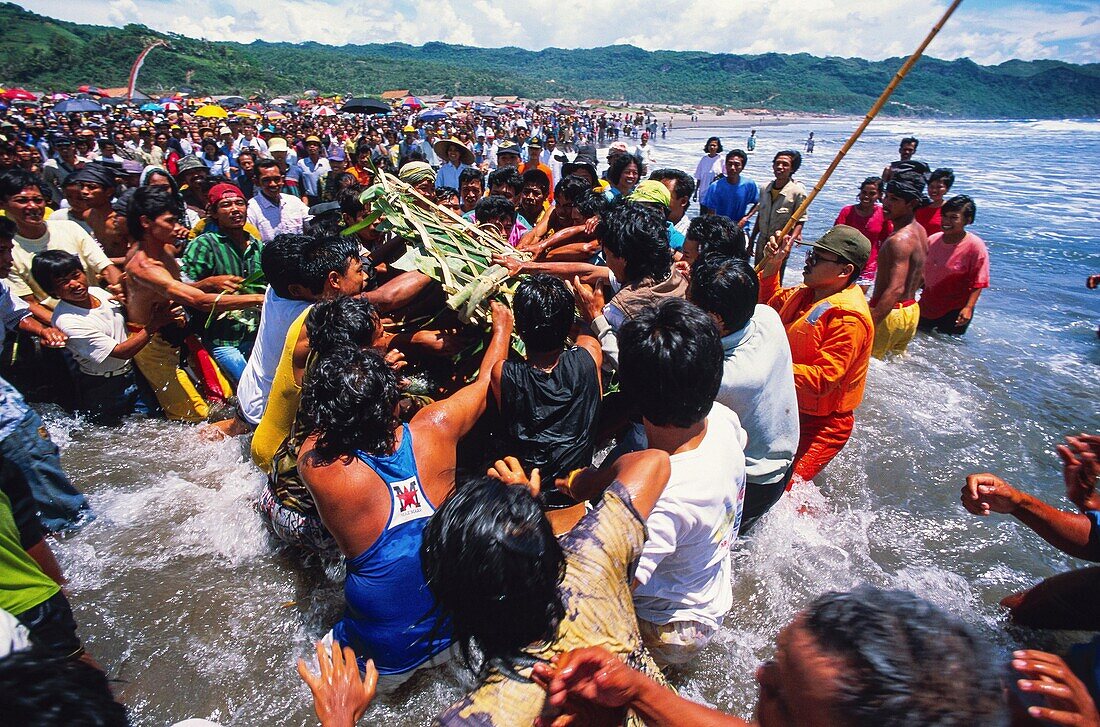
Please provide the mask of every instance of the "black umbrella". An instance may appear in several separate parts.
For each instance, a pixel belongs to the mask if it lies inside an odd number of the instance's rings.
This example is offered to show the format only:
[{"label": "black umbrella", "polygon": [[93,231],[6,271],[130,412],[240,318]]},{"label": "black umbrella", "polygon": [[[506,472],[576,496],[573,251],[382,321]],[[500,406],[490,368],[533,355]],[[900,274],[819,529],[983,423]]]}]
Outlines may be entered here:
[{"label": "black umbrella", "polygon": [[67,99],[60,102],[53,107],[54,112],[59,113],[76,113],[101,112],[105,110],[102,105],[90,99],[80,98],[74,99]]},{"label": "black umbrella", "polygon": [[230,96],[220,100],[218,103],[224,107],[237,107],[245,105],[247,102],[243,97],[237,96]]},{"label": "black umbrella", "polygon": [[362,97],[349,99],[339,110],[343,113],[381,114],[393,111],[388,103],[374,99]]}]

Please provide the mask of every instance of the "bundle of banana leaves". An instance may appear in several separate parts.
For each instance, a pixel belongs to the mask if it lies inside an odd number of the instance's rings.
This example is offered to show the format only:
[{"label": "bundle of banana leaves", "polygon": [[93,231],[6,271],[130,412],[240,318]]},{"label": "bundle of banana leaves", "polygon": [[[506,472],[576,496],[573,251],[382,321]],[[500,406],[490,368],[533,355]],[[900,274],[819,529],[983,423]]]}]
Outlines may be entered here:
[{"label": "bundle of banana leaves", "polygon": [[490,319],[490,300],[500,295],[510,304],[515,285],[506,268],[491,262],[493,254],[527,260],[528,255],[517,250],[498,234],[482,228],[426,198],[411,186],[396,177],[379,170],[374,184],[360,194],[360,201],[372,209],[368,217],[343,231],[348,236],[379,221],[380,230],[393,233],[406,241],[409,251],[397,266],[403,262],[439,282],[447,295],[447,304],[463,323],[484,326]]}]

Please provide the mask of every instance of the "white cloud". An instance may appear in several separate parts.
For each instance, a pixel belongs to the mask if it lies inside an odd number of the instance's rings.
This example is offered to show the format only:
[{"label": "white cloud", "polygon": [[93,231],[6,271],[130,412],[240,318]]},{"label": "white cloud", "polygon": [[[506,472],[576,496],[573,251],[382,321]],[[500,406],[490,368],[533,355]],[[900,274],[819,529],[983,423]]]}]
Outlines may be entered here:
[{"label": "white cloud", "polygon": [[[422,0],[411,3],[400,0],[377,0],[371,4],[350,0],[145,0],[89,0],[63,4],[53,0],[22,0],[29,10],[68,20],[117,25],[133,22],[194,37],[245,42],[255,40],[295,42],[309,40],[338,45],[398,41],[414,44],[437,41],[486,47],[513,45],[534,49],[549,47],[592,47],[625,42],[648,49],[689,50],[738,53],[795,52],[876,59],[909,55],[942,13],[948,0],[918,4],[910,0],[801,0],[797,4],[742,1],[722,5],[709,0],[682,0],[662,4],[647,0]],[[927,52],[941,58],[969,57],[979,63],[997,63],[1010,58],[1059,58],[1080,62],[1100,61],[1100,14],[1052,2],[1034,3],[1027,0],[990,0],[961,7]]]}]

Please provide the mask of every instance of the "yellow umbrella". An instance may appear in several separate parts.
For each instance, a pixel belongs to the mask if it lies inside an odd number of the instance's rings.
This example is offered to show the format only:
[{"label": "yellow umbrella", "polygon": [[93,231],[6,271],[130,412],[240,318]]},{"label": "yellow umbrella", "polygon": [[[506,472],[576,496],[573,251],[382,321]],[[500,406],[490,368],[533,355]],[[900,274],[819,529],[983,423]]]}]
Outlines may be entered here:
[{"label": "yellow umbrella", "polygon": [[196,116],[207,118],[225,118],[228,116],[228,112],[223,108],[214,104],[208,104],[198,109],[195,113]]}]

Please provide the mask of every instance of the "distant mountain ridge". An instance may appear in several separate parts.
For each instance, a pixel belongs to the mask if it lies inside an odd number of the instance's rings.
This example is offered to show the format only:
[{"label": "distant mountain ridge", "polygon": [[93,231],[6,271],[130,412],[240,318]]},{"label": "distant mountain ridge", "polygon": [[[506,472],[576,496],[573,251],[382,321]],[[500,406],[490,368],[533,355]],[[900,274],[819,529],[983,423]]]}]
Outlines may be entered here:
[{"label": "distant mountain ridge", "polygon": [[[408,88],[416,94],[513,95],[529,98],[603,99],[644,104],[701,104],[725,107],[845,114],[864,113],[901,65],[901,58],[882,61],[794,54],[733,55],[686,51],[648,51],[627,45],[588,49],[530,51],[517,48],[480,48],[432,42],[419,47],[400,43],[334,46],[317,43],[213,42],[131,25],[120,29],[59,21],[26,11],[14,3],[0,3],[0,82],[42,89],[70,90],[84,82],[107,87],[125,85],[131,62],[150,39],[165,39],[172,45],[151,52],[141,73],[140,86],[146,90],[172,89],[184,84],[207,93],[286,95],[311,88],[326,92],[377,94],[389,88]],[[883,113],[896,115],[1013,118],[1095,117],[1100,114],[1100,64],[1013,60],[994,66],[980,66],[965,58],[951,62],[924,57],[902,83]]]}]

